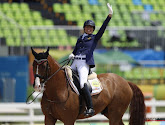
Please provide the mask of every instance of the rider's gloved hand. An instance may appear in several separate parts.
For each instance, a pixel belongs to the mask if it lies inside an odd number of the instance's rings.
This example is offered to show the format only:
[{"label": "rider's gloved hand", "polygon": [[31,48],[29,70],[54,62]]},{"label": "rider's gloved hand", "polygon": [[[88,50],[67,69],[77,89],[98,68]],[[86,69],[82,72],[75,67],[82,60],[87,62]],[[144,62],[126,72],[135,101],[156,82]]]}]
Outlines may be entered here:
[{"label": "rider's gloved hand", "polygon": [[69,59],[74,59],[74,57],[75,57],[73,53],[72,52],[69,56]]},{"label": "rider's gloved hand", "polygon": [[109,10],[109,13],[112,17],[113,13],[112,5],[111,5],[108,3],[107,2],[107,6]]}]

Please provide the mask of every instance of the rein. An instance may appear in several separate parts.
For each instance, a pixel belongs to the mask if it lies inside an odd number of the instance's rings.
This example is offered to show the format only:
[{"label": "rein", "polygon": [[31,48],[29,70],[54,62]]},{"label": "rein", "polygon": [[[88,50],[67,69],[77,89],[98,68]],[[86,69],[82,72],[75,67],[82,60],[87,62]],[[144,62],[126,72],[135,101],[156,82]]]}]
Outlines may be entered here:
[{"label": "rein", "polygon": [[[60,64],[64,63],[56,72],[53,73],[51,76],[47,78],[44,82],[44,83],[42,83],[42,87],[45,86],[45,83],[47,82],[67,64],[68,65],[71,60],[70,59],[65,59],[64,61],[60,62]],[[29,99],[33,95],[35,91],[33,91],[28,97],[26,101],[26,104],[31,104],[33,102],[34,102],[37,97],[39,96],[41,93],[43,93],[45,90],[42,90],[31,102],[28,102]],[[63,102],[53,101],[48,99],[48,98],[47,101],[52,102],[52,103],[63,103],[67,101],[67,99],[69,98],[69,91],[68,91],[68,96],[67,98],[66,101]],[[68,83],[68,79],[67,79],[67,83]],[[67,84],[67,88],[68,88],[68,84]],[[37,76],[40,76],[37,74]],[[37,64],[38,66],[39,64]],[[64,62],[65,62],[65,63]],[[40,63],[41,64],[41,63]]]},{"label": "rein", "polygon": [[[68,65],[70,61],[71,60],[67,59],[61,62],[60,63],[60,64],[64,62],[65,62],[60,68],[49,77],[44,81],[43,85],[45,85],[45,83],[49,80],[57,73],[67,64]],[[67,61],[67,62],[66,63],[66,61]]]}]

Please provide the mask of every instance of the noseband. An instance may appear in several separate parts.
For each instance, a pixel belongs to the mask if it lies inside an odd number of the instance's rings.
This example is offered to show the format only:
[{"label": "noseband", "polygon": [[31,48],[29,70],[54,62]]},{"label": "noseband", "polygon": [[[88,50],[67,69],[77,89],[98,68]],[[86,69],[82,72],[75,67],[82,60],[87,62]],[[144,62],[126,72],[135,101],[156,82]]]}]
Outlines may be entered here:
[{"label": "noseband", "polygon": [[[48,60],[47,59],[43,59],[39,60],[35,59],[34,61],[37,63],[37,67],[36,71],[35,78],[38,77],[43,80],[43,83],[40,84],[46,83],[44,82],[47,81],[48,77],[48,67],[49,69]],[[46,75],[42,76],[39,74],[38,75],[38,70],[39,66],[44,64],[46,62],[47,63],[46,66]],[[43,85],[42,84],[42,86],[43,86]]]}]

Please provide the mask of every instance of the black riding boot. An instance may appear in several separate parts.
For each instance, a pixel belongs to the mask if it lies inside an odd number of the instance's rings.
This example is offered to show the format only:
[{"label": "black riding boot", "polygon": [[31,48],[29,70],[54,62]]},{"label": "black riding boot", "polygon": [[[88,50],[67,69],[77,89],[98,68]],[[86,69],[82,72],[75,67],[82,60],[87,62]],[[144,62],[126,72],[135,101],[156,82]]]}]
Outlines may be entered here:
[{"label": "black riding boot", "polygon": [[90,92],[86,83],[85,82],[83,89],[82,87],[83,96],[84,96],[87,107],[87,111],[86,109],[85,114],[87,116],[93,116],[95,111],[94,112],[92,100],[90,93]]}]

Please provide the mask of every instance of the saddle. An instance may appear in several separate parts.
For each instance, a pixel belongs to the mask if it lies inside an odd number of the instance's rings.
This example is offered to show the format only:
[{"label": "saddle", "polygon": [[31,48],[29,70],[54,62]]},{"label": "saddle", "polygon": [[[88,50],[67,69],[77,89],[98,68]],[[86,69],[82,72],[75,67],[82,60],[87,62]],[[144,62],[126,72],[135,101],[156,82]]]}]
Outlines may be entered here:
[{"label": "saddle", "polygon": [[[79,77],[77,72],[72,70],[70,66],[66,66],[64,67],[66,75],[66,76],[72,89],[73,89],[73,91],[79,95],[81,95],[81,90],[79,81]],[[95,72],[91,72],[91,70],[88,75],[87,83],[89,90],[91,93],[91,95],[95,95],[100,93],[101,92],[103,88],[100,81],[97,77],[97,74]]]}]

